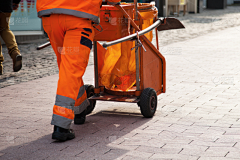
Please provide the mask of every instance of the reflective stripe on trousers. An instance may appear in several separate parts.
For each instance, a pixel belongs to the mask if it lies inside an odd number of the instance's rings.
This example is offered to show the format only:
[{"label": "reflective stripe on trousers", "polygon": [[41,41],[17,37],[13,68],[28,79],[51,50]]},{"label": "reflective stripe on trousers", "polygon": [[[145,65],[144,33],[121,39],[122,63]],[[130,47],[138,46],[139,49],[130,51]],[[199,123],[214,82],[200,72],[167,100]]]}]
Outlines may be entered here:
[{"label": "reflective stripe on trousers", "polygon": [[44,31],[48,34],[52,47],[55,52],[57,59],[59,70],[59,76],[57,92],[56,100],[55,104],[53,108],[53,115],[51,124],[64,128],[69,129],[72,121],[74,118],[74,114],[80,114],[84,110],[85,110],[89,103],[83,82],[82,77],[83,76],[88,63],[89,56],[92,46],[93,34],[94,36],[92,25],[90,20],[88,20],[72,16],[66,15],[61,15],[55,14],[48,17],[43,17],[42,19]]},{"label": "reflective stripe on trousers", "polygon": [[59,95],[56,96],[56,99],[55,104],[53,108],[53,115],[51,124],[58,126],[62,126],[64,128],[70,128],[70,125],[72,121],[74,118],[74,114],[79,114],[83,112],[86,108],[90,104],[87,98],[85,88],[84,86],[81,86],[79,92],[76,102],[74,99]]}]

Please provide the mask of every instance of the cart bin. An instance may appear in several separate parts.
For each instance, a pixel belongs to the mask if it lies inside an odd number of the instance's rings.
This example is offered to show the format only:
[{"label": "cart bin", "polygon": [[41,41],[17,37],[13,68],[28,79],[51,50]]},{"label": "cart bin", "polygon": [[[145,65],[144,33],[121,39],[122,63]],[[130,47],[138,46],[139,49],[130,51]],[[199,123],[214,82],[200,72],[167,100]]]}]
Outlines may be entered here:
[{"label": "cart bin", "polygon": [[[130,28],[128,24],[128,19],[124,18],[124,14],[115,7],[110,5],[103,5],[100,12],[100,24],[102,28],[102,32],[98,31],[95,27],[95,34],[94,41],[110,41],[118,39],[126,36],[130,34]],[[132,19],[133,15],[133,10],[134,6],[131,4],[127,4],[129,5],[121,5],[130,16]],[[100,26],[96,26],[99,30],[101,29]]]}]

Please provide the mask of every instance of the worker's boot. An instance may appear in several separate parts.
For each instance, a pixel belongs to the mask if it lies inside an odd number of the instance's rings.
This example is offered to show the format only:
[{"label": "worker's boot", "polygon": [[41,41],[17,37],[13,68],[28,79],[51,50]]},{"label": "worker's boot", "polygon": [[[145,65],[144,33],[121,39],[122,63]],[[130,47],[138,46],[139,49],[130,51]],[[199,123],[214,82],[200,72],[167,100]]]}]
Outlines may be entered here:
[{"label": "worker's boot", "polygon": [[3,73],[3,66],[1,61],[0,63],[0,75],[4,74]]},{"label": "worker's boot", "polygon": [[54,131],[52,135],[52,139],[57,139],[55,140],[63,141],[70,140],[75,138],[75,134],[73,130],[71,129],[65,129],[54,125]]},{"label": "worker's boot", "polygon": [[11,56],[11,57],[13,61],[13,70],[14,72],[18,72],[22,67],[22,56],[19,52],[15,51],[13,51],[10,56]]},{"label": "worker's boot", "polygon": [[79,124],[84,124],[85,122],[87,110],[84,110],[83,112],[79,114],[75,114],[74,120],[74,124],[81,125]]}]

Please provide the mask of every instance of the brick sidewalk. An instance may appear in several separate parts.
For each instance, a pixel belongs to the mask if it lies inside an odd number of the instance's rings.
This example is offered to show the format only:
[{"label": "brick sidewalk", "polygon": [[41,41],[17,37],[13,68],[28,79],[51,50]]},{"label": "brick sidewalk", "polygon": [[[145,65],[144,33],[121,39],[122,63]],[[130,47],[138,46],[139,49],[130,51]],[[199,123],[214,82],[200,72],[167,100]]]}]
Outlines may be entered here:
[{"label": "brick sidewalk", "polygon": [[[205,35],[194,39],[176,43],[165,46],[162,51],[167,61],[167,93],[158,96],[158,108],[155,116],[151,119],[143,118],[136,104],[98,101],[94,112],[88,116],[85,124],[80,126],[72,125],[76,133],[76,139],[62,143],[55,142],[51,139],[52,127],[50,124],[55,95],[58,76],[54,75],[31,81],[10,86],[0,89],[0,159],[67,159],[106,160],[119,159],[123,160],[136,159],[140,160],[151,159],[161,159],[204,160],[239,159],[240,155],[240,106],[239,102],[240,92],[240,78],[239,74],[240,68],[240,44],[240,27],[236,27]],[[84,78],[86,83],[93,84],[93,66],[89,65]]]},{"label": "brick sidewalk", "polygon": [[[223,10],[215,10],[205,9],[202,13],[198,14],[189,14],[183,17],[177,17],[185,25],[186,29],[182,30],[173,30],[161,32],[157,33],[159,34],[160,51],[164,52],[165,46],[169,44],[174,43],[181,41],[188,40],[213,32],[223,30],[227,28],[236,26],[240,26],[240,16],[239,9],[240,11],[240,6],[233,7],[229,6]],[[58,70],[55,55],[51,47],[48,47],[40,51],[37,51],[36,48],[40,43],[32,43],[30,44],[23,44],[19,45],[20,50],[23,56],[23,66],[20,72],[16,73],[12,72],[12,61],[7,53],[7,50],[5,46],[3,46],[3,51],[5,60],[3,64],[4,64],[4,75],[0,75],[0,89],[7,86],[29,81],[51,75],[57,74]],[[93,63],[93,54],[91,53],[89,64],[92,65]],[[42,41],[43,44],[46,41]],[[155,43],[155,40],[152,42]]]}]

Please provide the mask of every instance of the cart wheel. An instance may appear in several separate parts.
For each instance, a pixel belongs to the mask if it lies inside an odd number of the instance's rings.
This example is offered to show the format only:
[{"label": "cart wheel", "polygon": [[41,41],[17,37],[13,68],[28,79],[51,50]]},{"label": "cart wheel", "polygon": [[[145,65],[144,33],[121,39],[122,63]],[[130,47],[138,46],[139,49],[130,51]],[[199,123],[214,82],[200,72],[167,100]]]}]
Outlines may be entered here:
[{"label": "cart wheel", "polygon": [[141,112],[144,117],[149,118],[153,117],[153,115],[154,115],[157,108],[157,96],[155,90],[151,88],[146,88],[146,90],[145,88],[141,94],[140,99],[140,104],[139,102]]},{"label": "cart wheel", "polygon": [[[84,85],[85,87],[86,92],[87,94],[87,98],[88,98],[94,95],[94,86],[92,85],[86,84],[88,85]],[[96,100],[89,100],[90,104],[87,108],[86,114],[88,115],[89,114],[94,110],[96,104]]]}]

